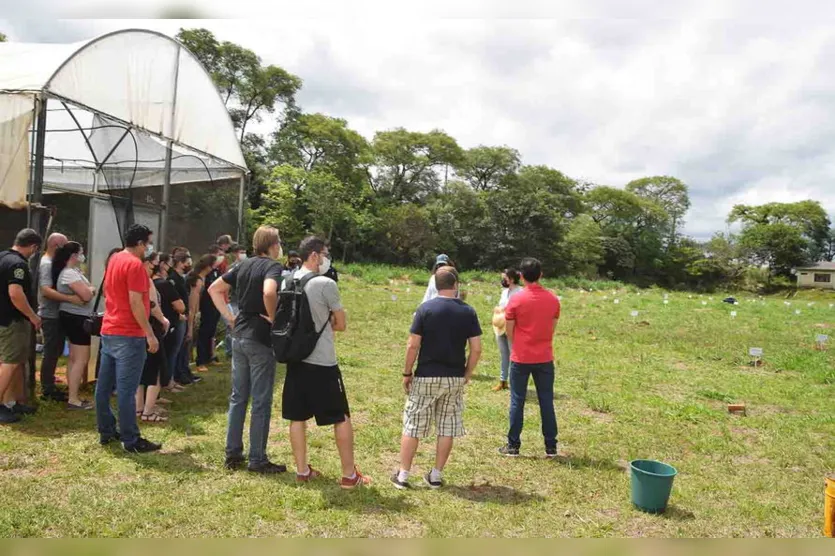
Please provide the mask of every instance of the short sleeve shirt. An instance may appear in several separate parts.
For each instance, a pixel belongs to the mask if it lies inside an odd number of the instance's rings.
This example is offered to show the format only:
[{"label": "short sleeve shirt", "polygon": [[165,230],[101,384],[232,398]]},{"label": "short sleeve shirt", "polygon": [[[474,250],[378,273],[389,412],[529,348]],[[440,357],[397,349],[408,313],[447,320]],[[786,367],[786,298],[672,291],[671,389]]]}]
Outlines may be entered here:
[{"label": "short sleeve shirt", "polygon": [[436,297],[422,304],[415,314],[410,332],[422,337],[418,363],[415,373],[415,377],[464,377],[466,369],[466,348],[468,339],[483,335],[475,310],[464,302],[455,298]]},{"label": "short sleeve shirt", "polygon": [[267,346],[271,346],[270,332],[270,324],[262,315],[268,314],[263,300],[263,285],[266,280],[272,279],[280,286],[282,282],[282,265],[267,257],[253,257],[235,265],[226,273],[222,277],[224,281],[229,284],[236,294],[239,311],[235,321],[234,335],[238,338],[244,338],[259,342]]},{"label": "short sleeve shirt", "polygon": [[[80,270],[76,268],[64,268],[58,278],[58,283],[55,288],[59,293],[67,295],[75,294],[71,287],[72,283],[81,282],[89,287],[90,283]],[[59,306],[59,310],[67,313],[84,316],[88,316],[92,311],[95,301],[95,297],[92,297],[89,302],[82,306],[75,305],[71,303],[61,302]]]},{"label": "short sleeve shirt", "polygon": [[[311,355],[303,362],[314,365],[331,367],[337,365],[334,332],[330,323],[331,312],[344,310],[336,282],[324,276],[317,276],[309,281],[305,286],[305,290],[310,306],[312,318],[317,329],[323,331]],[[292,279],[300,279],[312,271],[302,268],[293,275]]]},{"label": "short sleeve shirt", "polygon": [[150,316],[150,303],[149,292],[151,282],[145,269],[139,258],[126,251],[122,251],[112,256],[106,269],[105,284],[106,308],[102,328],[102,335],[137,337],[144,337],[145,333],[134,317],[130,307],[129,292],[141,293],[146,316]]},{"label": "short sleeve shirt", "polygon": [[[38,301],[39,309],[38,313],[42,318],[57,319],[59,310],[59,302],[53,301],[42,295],[39,287],[38,296]],[[39,286],[44,286],[54,288],[52,276],[52,260],[49,256],[45,255],[40,260],[38,272],[39,278]]]},{"label": "short sleeve shirt", "polygon": [[154,279],[154,285],[160,297],[160,308],[166,319],[170,322],[173,327],[179,320],[179,315],[172,304],[181,299],[175,287],[169,280],[161,278]]},{"label": "short sleeve shirt", "polygon": [[0,253],[0,326],[9,326],[12,322],[25,320],[25,316],[14,306],[9,295],[9,285],[21,285],[31,307],[34,305],[31,276],[27,259],[15,250],[7,250]]},{"label": "short sleeve shirt", "polygon": [[536,283],[526,286],[521,293],[517,294],[511,298],[505,310],[505,317],[507,321],[515,321],[514,334],[511,350],[511,361],[523,364],[533,364],[553,362],[553,343],[554,321],[560,317],[560,302],[555,295]]}]

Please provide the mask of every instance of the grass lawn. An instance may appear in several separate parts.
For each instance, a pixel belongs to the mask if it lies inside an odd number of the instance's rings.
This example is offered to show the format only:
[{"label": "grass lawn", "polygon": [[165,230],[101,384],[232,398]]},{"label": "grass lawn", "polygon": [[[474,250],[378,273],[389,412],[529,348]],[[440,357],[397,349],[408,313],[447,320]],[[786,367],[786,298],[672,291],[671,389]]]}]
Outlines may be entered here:
[{"label": "grass lawn", "polygon": [[[555,461],[544,460],[535,396],[529,397],[521,459],[504,459],[496,453],[506,433],[508,394],[490,391],[498,374],[498,352],[488,321],[499,294],[496,280],[468,284],[468,301],[478,310],[485,333],[485,354],[466,397],[465,424],[469,435],[457,443],[446,472],[447,488],[437,492],[420,487],[407,492],[393,490],[387,479],[397,463],[403,403],[400,374],[408,325],[424,288],[408,281],[375,278],[345,275],[340,283],[350,328],[339,337],[337,347],[355,423],[357,463],[375,481],[369,489],[345,493],[338,488],[339,465],[330,429],[309,428],[311,463],[326,474],[321,482],[297,487],[291,474],[272,478],[222,470],[229,374],[225,366],[213,369],[202,383],[175,397],[167,426],[143,425],[143,435],[165,444],[163,454],[130,456],[117,447],[100,448],[93,413],[69,413],[57,404],[43,404],[37,416],[0,430],[0,536],[788,536],[817,537],[822,531],[824,475],[835,470],[835,351],[814,351],[815,336],[835,324],[835,296],[803,292],[786,307],[783,296],[760,300],[744,294],[736,307],[721,302],[722,297],[671,293],[665,306],[661,290],[560,291],[564,310],[555,341],[558,369],[555,388],[562,457]],[[656,517],[631,508],[627,461],[638,458],[660,459],[679,469],[667,514]],[[286,424],[279,416],[283,368],[279,368],[269,453],[274,461],[292,463]],[[432,466],[434,446],[421,445],[414,471],[417,479]],[[748,347],[764,348],[764,366],[749,366]],[[728,414],[728,402],[746,402],[748,416]]]}]

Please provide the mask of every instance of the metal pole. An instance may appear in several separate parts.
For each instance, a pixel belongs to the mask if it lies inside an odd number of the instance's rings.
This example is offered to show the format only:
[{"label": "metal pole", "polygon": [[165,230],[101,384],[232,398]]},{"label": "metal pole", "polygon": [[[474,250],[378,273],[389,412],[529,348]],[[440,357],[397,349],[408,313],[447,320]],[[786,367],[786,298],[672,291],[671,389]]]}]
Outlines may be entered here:
[{"label": "metal pole", "polygon": [[169,218],[170,214],[169,206],[170,202],[172,150],[172,144],[170,140],[166,146],[166,153],[164,171],[164,176],[162,190],[162,201],[160,231],[160,237],[158,238],[159,250],[163,252],[168,252],[170,247],[168,243]]},{"label": "metal pole", "polygon": [[240,179],[238,213],[238,219],[237,242],[241,245],[246,246],[244,212],[246,183],[247,177],[246,173],[243,173]]}]

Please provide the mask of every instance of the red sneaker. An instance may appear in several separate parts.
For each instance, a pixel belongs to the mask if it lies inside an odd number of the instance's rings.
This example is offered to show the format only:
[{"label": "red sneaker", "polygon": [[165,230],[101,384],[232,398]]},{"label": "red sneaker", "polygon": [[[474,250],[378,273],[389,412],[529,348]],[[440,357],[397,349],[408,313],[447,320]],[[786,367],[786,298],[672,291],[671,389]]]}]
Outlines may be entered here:
[{"label": "red sneaker", "polygon": [[309,466],[309,471],[307,475],[301,475],[297,473],[296,476],[296,483],[306,483],[317,478],[321,476],[322,473]]},{"label": "red sneaker", "polygon": [[342,489],[350,490],[361,487],[367,485],[371,484],[371,479],[361,474],[359,470],[355,467],[355,478],[348,478],[343,476],[341,479],[340,485]]}]

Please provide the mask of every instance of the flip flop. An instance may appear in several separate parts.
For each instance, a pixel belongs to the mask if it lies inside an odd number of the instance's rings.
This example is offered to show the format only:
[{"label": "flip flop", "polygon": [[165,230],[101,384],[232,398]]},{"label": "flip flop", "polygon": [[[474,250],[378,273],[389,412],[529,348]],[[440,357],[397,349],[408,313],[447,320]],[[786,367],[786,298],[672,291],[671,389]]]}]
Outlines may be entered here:
[{"label": "flip flop", "polygon": [[163,416],[156,413],[149,414],[141,414],[141,422],[156,423],[163,423],[168,421],[168,418]]},{"label": "flip flop", "polygon": [[172,401],[166,398],[160,397],[157,399],[157,403],[160,404],[170,404],[173,402]]}]

